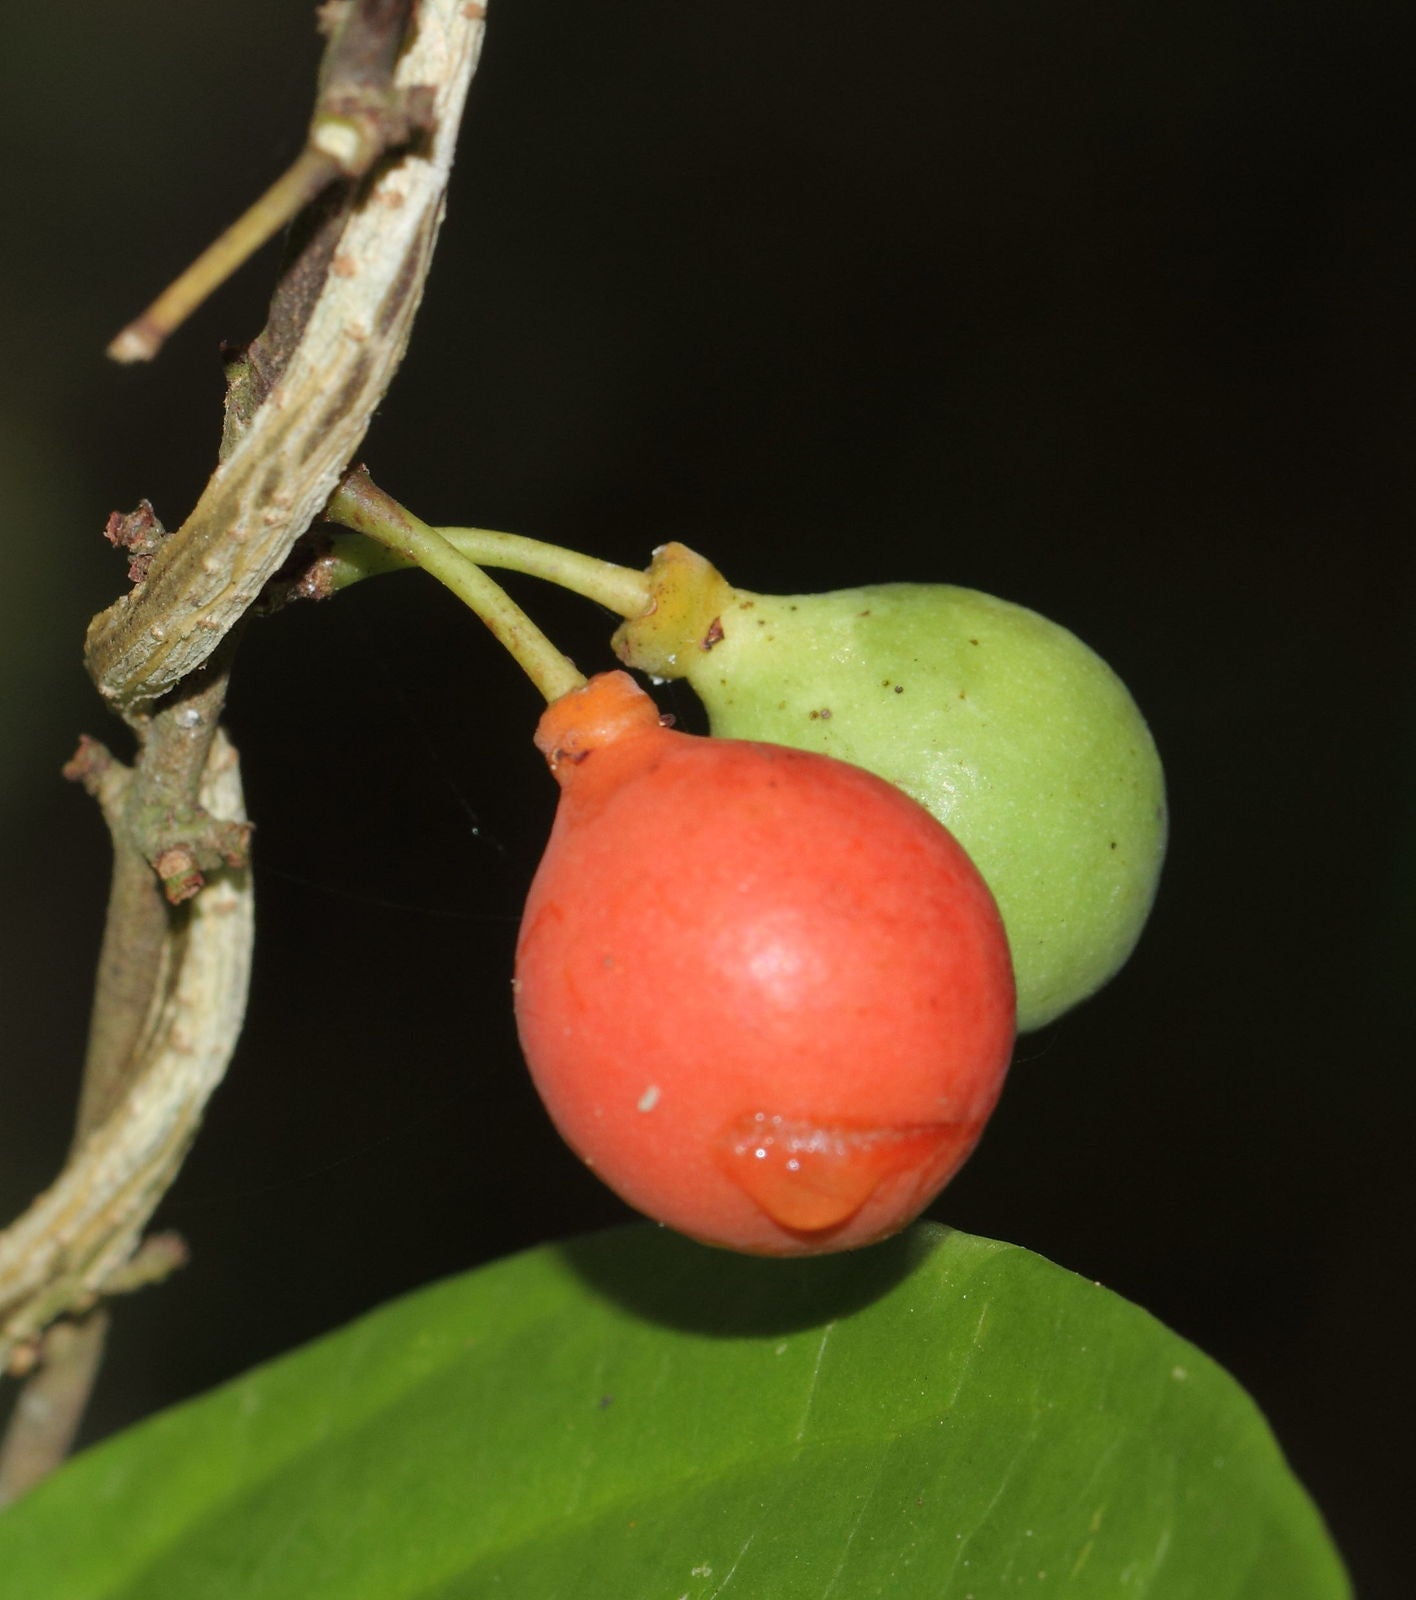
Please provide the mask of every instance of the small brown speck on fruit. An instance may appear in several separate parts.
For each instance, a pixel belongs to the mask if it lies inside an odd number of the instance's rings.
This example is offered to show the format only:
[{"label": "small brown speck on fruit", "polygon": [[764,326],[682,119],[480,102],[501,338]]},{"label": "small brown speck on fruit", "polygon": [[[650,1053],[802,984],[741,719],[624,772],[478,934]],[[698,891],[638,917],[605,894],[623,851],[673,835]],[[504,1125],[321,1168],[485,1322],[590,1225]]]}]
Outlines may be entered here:
[{"label": "small brown speck on fruit", "polygon": [[893,691],[896,695],[904,693],[904,686],[901,684],[896,684]]}]

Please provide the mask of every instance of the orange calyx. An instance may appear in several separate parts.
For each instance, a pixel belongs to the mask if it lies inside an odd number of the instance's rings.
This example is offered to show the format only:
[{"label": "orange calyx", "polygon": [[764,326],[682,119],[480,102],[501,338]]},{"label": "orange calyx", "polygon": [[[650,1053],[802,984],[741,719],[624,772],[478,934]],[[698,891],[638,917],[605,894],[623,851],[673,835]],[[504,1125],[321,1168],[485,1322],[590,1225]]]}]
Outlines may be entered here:
[{"label": "orange calyx", "polygon": [[955,1123],[921,1124],[895,1128],[828,1126],[758,1112],[735,1119],[719,1134],[716,1156],[721,1169],[778,1225],[796,1232],[823,1232],[852,1218],[887,1179],[910,1172],[936,1171],[942,1146],[952,1143],[964,1154],[970,1142]]},{"label": "orange calyx", "polygon": [[535,745],[545,755],[552,774],[564,785],[568,775],[567,768],[577,765],[595,750],[632,734],[663,726],[659,707],[626,671],[612,671],[595,675],[584,684],[551,702],[541,717],[535,735]]}]

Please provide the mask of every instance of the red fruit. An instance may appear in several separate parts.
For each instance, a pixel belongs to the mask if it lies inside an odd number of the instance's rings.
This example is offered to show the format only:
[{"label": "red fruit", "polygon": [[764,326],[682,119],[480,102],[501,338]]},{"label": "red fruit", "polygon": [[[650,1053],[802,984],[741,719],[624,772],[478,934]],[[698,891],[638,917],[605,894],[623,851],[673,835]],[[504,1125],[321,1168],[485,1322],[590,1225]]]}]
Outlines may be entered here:
[{"label": "red fruit", "polygon": [[516,1015],[524,1052],[539,1091],[564,1139],[624,1199],[653,1218],[706,1242],[760,1254],[793,1255],[858,1247],[891,1234],[912,1220],[966,1160],[996,1102],[1011,1051],[1015,1000],[1008,948],[993,899],[960,845],[928,812],[883,780],[833,758],[766,744],[692,736],[662,726],[655,703],[623,672],[604,674],[548,707],[536,738],[563,790],[550,840],[528,896],[517,952]]}]

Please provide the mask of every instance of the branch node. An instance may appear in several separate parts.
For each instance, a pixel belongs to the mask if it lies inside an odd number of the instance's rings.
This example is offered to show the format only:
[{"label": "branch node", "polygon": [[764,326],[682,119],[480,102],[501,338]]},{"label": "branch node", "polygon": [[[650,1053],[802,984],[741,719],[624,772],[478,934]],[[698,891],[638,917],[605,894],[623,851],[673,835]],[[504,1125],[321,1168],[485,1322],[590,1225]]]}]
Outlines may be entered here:
[{"label": "branch node", "polygon": [[158,518],[150,501],[145,498],[129,513],[111,512],[102,534],[115,548],[126,550],[131,557],[127,576],[136,585],[144,580],[157,552],[168,536],[168,531]]},{"label": "branch node", "polygon": [[103,1295],[128,1294],[162,1282],[176,1271],[186,1266],[190,1258],[190,1251],[184,1239],[174,1231],[163,1231],[148,1235],[129,1259],[111,1273],[102,1286]]}]

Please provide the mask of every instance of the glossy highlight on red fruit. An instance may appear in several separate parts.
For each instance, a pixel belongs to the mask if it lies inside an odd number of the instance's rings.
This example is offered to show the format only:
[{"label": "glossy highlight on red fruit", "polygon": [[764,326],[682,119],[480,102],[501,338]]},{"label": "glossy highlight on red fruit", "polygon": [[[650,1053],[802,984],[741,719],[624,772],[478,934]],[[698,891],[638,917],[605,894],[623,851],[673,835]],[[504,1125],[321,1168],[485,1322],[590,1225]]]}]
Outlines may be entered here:
[{"label": "glossy highlight on red fruit", "polygon": [[893,786],[858,768],[814,752],[674,732],[626,672],[603,674],[548,707],[536,737],[562,790],[553,830],[528,898],[517,949],[516,1016],[524,1052],[537,1088],[564,1139],[621,1197],[648,1215],[704,1242],[759,1254],[792,1255],[853,1248],[890,1235],[910,1222],[956,1172],[976,1143],[1001,1089],[1012,1047],[1015,1004],[1009,951],[994,901],[966,854],[940,822]]}]

